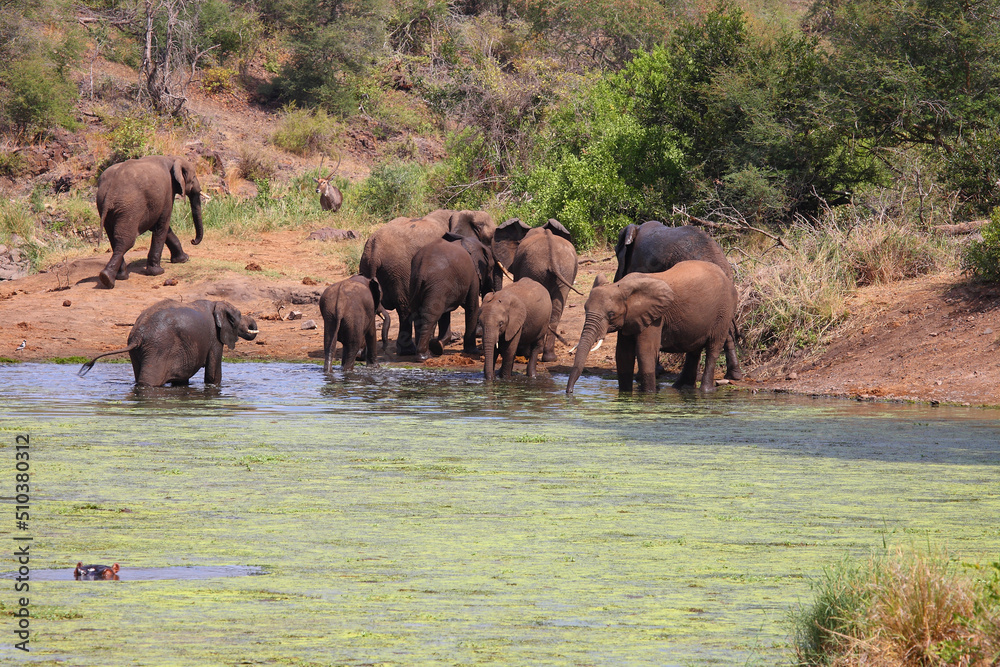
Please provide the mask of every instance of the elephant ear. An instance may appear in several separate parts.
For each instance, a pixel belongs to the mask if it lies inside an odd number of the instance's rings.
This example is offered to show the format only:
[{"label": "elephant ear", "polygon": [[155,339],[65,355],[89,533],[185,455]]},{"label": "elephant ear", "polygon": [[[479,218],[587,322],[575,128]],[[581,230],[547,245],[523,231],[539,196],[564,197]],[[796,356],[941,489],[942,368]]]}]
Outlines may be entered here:
[{"label": "elephant ear", "polygon": [[217,333],[218,338],[223,344],[234,350],[237,339],[237,333],[242,317],[241,312],[227,302],[221,301],[215,303],[213,310]]},{"label": "elephant ear", "polygon": [[441,237],[445,240],[449,242],[458,241],[462,241],[468,237],[462,235],[453,233],[453,232],[448,231]]},{"label": "elephant ear", "polygon": [[519,244],[530,230],[530,227],[517,218],[513,218],[500,225],[495,231],[492,244],[493,253],[496,260],[505,266],[510,266]]},{"label": "elephant ear", "polygon": [[608,280],[604,274],[598,274],[595,278],[592,288],[599,287],[608,283]]},{"label": "elephant ear", "polygon": [[186,182],[184,165],[182,159],[176,158],[173,163],[170,170],[171,176],[174,183],[174,193],[184,195],[187,191],[187,182]]},{"label": "elephant ear", "polygon": [[380,305],[382,292],[381,286],[376,278],[371,278],[368,285],[373,299],[375,310],[377,311]]},{"label": "elephant ear", "polygon": [[627,324],[636,325],[641,328],[645,328],[666,316],[673,305],[675,298],[674,292],[665,281],[642,274],[629,274],[627,278],[615,284],[621,289],[626,300],[627,310]]},{"label": "elephant ear", "polygon": [[565,227],[556,219],[549,219],[543,228],[549,230],[554,234],[572,243],[572,236],[569,230]]},{"label": "elephant ear", "polygon": [[615,277],[616,282],[620,280],[629,272],[629,268],[631,264],[631,258],[634,248],[634,244],[639,227],[634,224],[628,224],[619,234],[618,242],[615,247],[615,252],[618,262],[618,266]]},{"label": "elephant ear", "polygon": [[519,299],[514,299],[510,302],[507,314],[507,322],[505,334],[505,338],[509,340],[513,338],[515,334],[519,333],[523,327],[526,320],[527,311],[523,302]]}]

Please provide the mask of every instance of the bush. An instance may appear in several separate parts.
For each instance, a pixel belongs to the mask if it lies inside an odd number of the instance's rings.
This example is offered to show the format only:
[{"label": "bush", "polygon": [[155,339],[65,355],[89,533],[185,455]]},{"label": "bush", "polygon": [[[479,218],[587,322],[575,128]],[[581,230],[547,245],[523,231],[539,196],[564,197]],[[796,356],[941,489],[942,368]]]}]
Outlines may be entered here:
[{"label": "bush", "polygon": [[847,561],[825,571],[821,580],[814,585],[815,601],[793,617],[795,649],[799,665],[897,665],[901,667],[933,665],[992,667],[1000,653],[1000,560],[985,567],[970,566],[978,576],[967,576],[956,572],[954,564],[944,555],[898,552],[873,558],[862,564]]},{"label": "bush", "polygon": [[110,126],[109,137],[111,152],[110,163],[115,163],[130,159],[144,157],[152,153],[152,141],[154,133],[155,121],[153,117],[146,115],[130,114],[122,118],[116,117],[105,118],[105,122]]},{"label": "bush", "polygon": [[242,178],[254,181],[267,180],[273,177],[276,171],[276,165],[271,155],[265,149],[247,144],[242,144],[238,150],[237,167]]},{"label": "bush", "polygon": [[981,280],[991,282],[1000,281],[1000,208],[994,208],[989,222],[980,231],[982,239],[972,241],[966,249],[962,258],[962,268]]},{"label": "bush", "polygon": [[336,122],[322,109],[316,110],[298,109],[294,103],[286,106],[279,121],[279,128],[272,137],[272,142],[277,146],[287,151],[303,156],[325,151],[339,129]]},{"label": "bush", "polygon": [[0,122],[19,133],[31,137],[53,126],[74,127],[75,121],[71,112],[77,96],[76,88],[52,64],[42,57],[31,57],[8,64],[0,74],[0,81],[3,85],[0,94]]},{"label": "bush", "polygon": [[424,169],[418,164],[412,163],[383,163],[376,166],[368,177],[358,188],[355,200],[359,206],[375,216],[387,218],[413,214],[425,208],[426,184],[426,175]]},{"label": "bush", "polygon": [[237,72],[232,69],[224,67],[211,67],[205,69],[202,74],[201,85],[202,89],[211,94],[216,94],[231,91]]}]

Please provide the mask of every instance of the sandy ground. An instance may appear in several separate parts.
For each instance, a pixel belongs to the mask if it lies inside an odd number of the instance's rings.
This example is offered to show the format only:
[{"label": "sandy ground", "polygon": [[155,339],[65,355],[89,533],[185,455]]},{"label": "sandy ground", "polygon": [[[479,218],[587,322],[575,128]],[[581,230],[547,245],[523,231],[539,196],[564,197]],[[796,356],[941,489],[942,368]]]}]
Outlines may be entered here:
[{"label": "sandy ground", "polygon": [[[239,341],[232,358],[299,361],[322,359],[322,322],[316,302],[326,285],[346,277],[346,270],[329,246],[337,241],[307,241],[309,229],[265,233],[253,244],[210,233],[199,247],[185,247],[193,259],[185,265],[164,264],[166,274],[154,278],[141,273],[146,249],[141,243],[126,256],[134,273],[110,291],[97,286],[96,275],[107,260],[107,242],[92,255],[19,280],[0,283],[0,357],[22,360],[46,360],[70,357],[89,357],[124,346],[132,323],[143,309],[163,298],[187,301],[203,298],[227,300],[257,318],[261,333],[254,342]],[[864,289],[852,300],[850,320],[838,329],[832,343],[818,351],[748,369],[748,379],[738,385],[750,390],[772,390],[873,399],[1000,405],[1000,286],[969,286],[960,274],[941,274],[892,285]],[[576,286],[586,294],[597,273],[612,276],[616,264],[606,256],[583,256]],[[582,329],[584,297],[571,293],[559,332],[572,343]],[[614,379],[614,335],[590,357],[587,371]],[[482,360],[462,356],[459,341],[446,348],[446,356],[429,361],[428,365],[481,367]],[[566,373],[573,359],[564,344],[557,343],[558,362],[540,365],[541,372]],[[390,353],[382,356],[383,363],[415,363]],[[461,312],[453,315],[453,328],[464,330]],[[301,319],[285,320],[291,311],[301,312]],[[397,322],[393,321],[390,340],[395,340]],[[317,328],[302,328],[311,319]]]}]

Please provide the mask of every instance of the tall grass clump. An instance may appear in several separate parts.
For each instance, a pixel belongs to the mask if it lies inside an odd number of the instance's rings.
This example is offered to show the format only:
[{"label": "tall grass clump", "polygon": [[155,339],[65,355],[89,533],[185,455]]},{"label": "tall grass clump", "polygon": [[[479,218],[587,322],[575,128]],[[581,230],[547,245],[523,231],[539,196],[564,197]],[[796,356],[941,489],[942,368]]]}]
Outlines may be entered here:
[{"label": "tall grass clump", "polygon": [[741,289],[741,324],[747,352],[757,360],[790,354],[796,350],[822,344],[827,333],[848,315],[847,298],[860,287],[895,282],[931,273],[956,264],[958,251],[952,242],[923,230],[914,224],[883,219],[864,218],[853,207],[842,207],[827,212],[819,222],[800,219],[785,231],[782,247],[771,245],[765,252],[742,262],[737,279]]},{"label": "tall grass clump", "polygon": [[992,282],[1000,281],[1000,208],[993,208],[990,221],[980,230],[981,240],[975,240],[970,243],[965,250],[962,257],[962,268],[980,280]]},{"label": "tall grass clump", "polygon": [[272,136],[272,143],[287,151],[301,156],[305,156],[324,151],[339,131],[339,127],[335,120],[322,109],[314,110],[297,108],[293,102],[283,109],[278,128]]},{"label": "tall grass clump", "polygon": [[1000,560],[985,566],[970,566],[971,573],[958,571],[955,563],[944,555],[897,551],[890,554],[873,557],[863,563],[847,561],[824,571],[823,577],[813,586],[814,602],[793,614],[794,647],[798,666],[832,665],[843,667],[874,665],[909,667],[939,666],[990,667],[1000,661]]}]

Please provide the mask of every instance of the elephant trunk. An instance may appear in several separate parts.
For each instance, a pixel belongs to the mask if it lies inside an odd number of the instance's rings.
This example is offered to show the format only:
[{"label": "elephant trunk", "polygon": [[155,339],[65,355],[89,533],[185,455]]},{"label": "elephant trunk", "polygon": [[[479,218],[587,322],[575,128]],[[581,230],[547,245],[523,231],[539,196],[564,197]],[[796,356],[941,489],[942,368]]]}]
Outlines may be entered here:
[{"label": "elephant trunk", "polygon": [[192,245],[196,245],[200,244],[203,238],[203,231],[202,208],[201,195],[199,191],[191,194],[189,198],[194,226],[196,233],[196,237],[191,241]]},{"label": "elephant trunk", "polygon": [[482,340],[484,359],[484,379],[488,382],[494,381],[495,377],[495,373],[496,349],[498,341],[498,333],[496,325],[488,325],[484,327]]},{"label": "elephant trunk", "polygon": [[573,393],[573,387],[581,375],[589,354],[596,343],[603,340],[607,332],[608,326],[606,319],[587,316],[576,351],[574,363],[569,376],[566,393]]},{"label": "elephant trunk", "polygon": [[259,330],[256,322],[253,318],[243,314],[238,334],[239,337],[245,340],[254,340],[259,332]]}]

